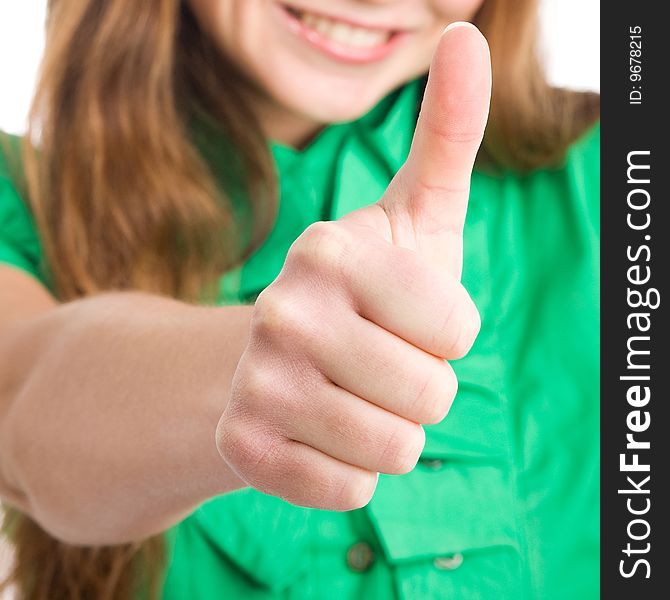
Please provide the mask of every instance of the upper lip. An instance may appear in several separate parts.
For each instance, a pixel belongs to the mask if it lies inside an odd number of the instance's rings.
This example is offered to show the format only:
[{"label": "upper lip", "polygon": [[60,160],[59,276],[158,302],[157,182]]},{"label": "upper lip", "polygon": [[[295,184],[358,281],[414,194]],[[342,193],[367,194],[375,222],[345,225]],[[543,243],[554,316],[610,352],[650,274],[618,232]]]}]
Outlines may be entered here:
[{"label": "upper lip", "polygon": [[379,31],[393,32],[408,31],[415,28],[411,27],[399,27],[395,24],[391,25],[386,25],[378,23],[373,24],[357,20],[348,16],[342,16],[323,12],[319,10],[314,10],[311,8],[303,7],[294,3],[281,2],[281,5],[288,9],[291,9],[300,12],[308,13],[335,21],[339,21],[355,27]]}]

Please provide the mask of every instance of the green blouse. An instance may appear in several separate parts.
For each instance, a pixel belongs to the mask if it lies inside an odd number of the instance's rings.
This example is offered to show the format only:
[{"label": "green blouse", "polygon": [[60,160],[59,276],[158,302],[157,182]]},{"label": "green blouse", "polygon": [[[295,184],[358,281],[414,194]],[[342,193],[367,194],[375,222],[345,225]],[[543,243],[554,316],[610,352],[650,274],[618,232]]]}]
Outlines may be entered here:
[{"label": "green blouse", "polygon": [[[575,143],[562,165],[528,174],[474,172],[465,236],[463,281],[483,316],[481,333],[469,356],[452,363],[459,379],[459,392],[450,414],[442,423],[426,427],[426,447],[418,466],[406,476],[381,476],[375,496],[365,509],[344,513],[301,508],[249,489],[212,499],[168,532],[170,559],[164,590],[164,600],[236,598],[337,599],[397,598],[423,600],[582,599],[599,597],[599,130],[597,126]],[[408,153],[422,87],[418,81],[394,93],[358,122],[330,126],[303,152],[273,145],[280,183],[279,214],[267,242],[240,268],[221,277],[220,303],[249,302],[277,276],[290,245],[313,221],[336,218],[378,199]],[[30,216],[0,159],[0,259],[46,282],[40,244]]]}]

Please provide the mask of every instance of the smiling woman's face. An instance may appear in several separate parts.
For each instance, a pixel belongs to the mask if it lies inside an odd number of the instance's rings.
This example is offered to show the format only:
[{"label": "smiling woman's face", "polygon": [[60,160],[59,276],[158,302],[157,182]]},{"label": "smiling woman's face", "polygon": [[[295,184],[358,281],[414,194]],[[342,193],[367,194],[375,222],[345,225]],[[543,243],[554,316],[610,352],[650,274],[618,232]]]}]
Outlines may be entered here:
[{"label": "smiling woman's face", "polygon": [[291,137],[291,133],[283,134],[281,120],[290,129],[290,123],[323,124],[354,119],[365,113],[390,91],[426,71],[436,44],[445,26],[454,21],[472,19],[483,0],[190,0],[192,8],[202,28],[211,36],[224,52],[249,78],[260,92],[258,102],[262,120],[273,137]]}]

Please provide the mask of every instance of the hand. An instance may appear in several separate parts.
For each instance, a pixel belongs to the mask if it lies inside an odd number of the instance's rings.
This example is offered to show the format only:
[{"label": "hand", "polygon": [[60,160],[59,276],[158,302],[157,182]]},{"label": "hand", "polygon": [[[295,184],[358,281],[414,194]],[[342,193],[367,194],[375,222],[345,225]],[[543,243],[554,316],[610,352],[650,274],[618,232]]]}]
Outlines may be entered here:
[{"label": "hand", "polygon": [[462,262],[462,237],[472,169],[486,124],[491,88],[490,59],[486,40],[472,25],[447,28],[434,55],[422,108],[409,157],[377,204],[359,210],[338,221],[314,224],[292,245],[280,276],[257,298],[248,344],[233,379],[231,396],[217,430],[217,445],[224,460],[251,486],[299,505],[336,510],[354,509],[365,505],[373,495],[379,473],[402,474],[414,468],[426,441],[421,424],[437,423],[446,416],[458,387],[455,374],[445,359],[458,359],[468,352],[480,328],[479,314],[460,281]]}]

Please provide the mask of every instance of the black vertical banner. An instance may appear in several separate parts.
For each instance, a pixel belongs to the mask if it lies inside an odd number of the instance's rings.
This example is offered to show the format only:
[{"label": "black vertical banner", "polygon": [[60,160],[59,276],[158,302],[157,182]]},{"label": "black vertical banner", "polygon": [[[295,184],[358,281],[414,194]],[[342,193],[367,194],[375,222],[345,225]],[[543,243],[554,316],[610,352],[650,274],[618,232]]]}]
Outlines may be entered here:
[{"label": "black vertical banner", "polygon": [[668,4],[654,1],[623,2],[616,0],[602,3],[601,31],[602,49],[602,114],[601,209],[602,243],[601,292],[602,304],[601,337],[601,598],[670,598],[670,533],[668,526],[670,507],[670,421],[668,380],[670,373],[670,355],[666,311],[670,298],[667,285],[670,269],[670,224],[665,206],[670,200],[668,181],[670,174],[669,133],[670,98],[666,92],[670,76],[670,32],[662,15]]}]

